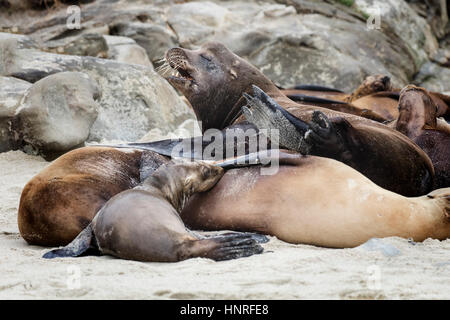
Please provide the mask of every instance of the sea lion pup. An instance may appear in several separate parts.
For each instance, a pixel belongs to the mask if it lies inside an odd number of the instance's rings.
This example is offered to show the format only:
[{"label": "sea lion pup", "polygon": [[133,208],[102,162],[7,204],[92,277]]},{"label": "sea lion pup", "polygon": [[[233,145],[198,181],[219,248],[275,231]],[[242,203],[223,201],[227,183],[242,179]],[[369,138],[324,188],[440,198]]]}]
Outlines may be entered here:
[{"label": "sea lion pup", "polygon": [[20,200],[18,215],[18,225],[21,236],[31,245],[56,246],[65,245],[72,241],[91,221],[97,212],[111,197],[120,192],[137,186],[140,182],[162,164],[171,160],[156,153],[142,150],[106,148],[102,147],[85,147],[68,152],[54,161],[30,180],[23,189]]},{"label": "sea lion pup", "polygon": [[79,256],[92,247],[99,250],[103,254],[108,254],[124,259],[154,262],[174,262],[196,257],[204,257],[216,260],[225,260],[248,256],[263,252],[262,247],[254,240],[250,234],[236,233],[214,236],[206,238],[198,236],[186,228],[178,214],[188,199],[193,193],[206,191],[213,187],[223,175],[224,171],[221,167],[200,162],[177,162],[167,163],[159,168],[141,184],[133,189],[124,191],[111,198],[98,212],[92,222],[77,238],[64,248],[51,251],[45,254],[43,258],[67,257]]},{"label": "sea lion pup", "polygon": [[312,122],[311,131],[320,130],[318,126],[321,120],[313,116],[314,111],[320,111],[331,120],[328,135],[313,143],[309,150],[311,154],[327,157],[346,162],[384,188],[408,196],[421,195],[427,193],[432,187],[434,173],[432,163],[426,154],[413,142],[402,134],[382,124],[365,118],[320,107],[299,104],[289,99],[266,77],[256,68],[233,53],[222,44],[215,42],[205,43],[199,50],[190,50],[179,48],[170,49],[166,54],[167,63],[173,68],[177,70],[179,75],[169,77],[168,81],[183,93],[190,102],[198,119],[201,123],[203,132],[210,128],[223,129],[234,124],[246,123],[241,108],[246,102],[243,93],[252,93],[252,84],[266,92],[279,106],[304,122]]},{"label": "sea lion pup", "polygon": [[434,102],[426,89],[411,85],[407,85],[400,93],[399,106],[398,104],[399,114],[398,119],[389,124],[392,127],[407,136],[421,147],[428,155],[433,163],[435,171],[435,181],[434,188],[450,187],[450,125],[441,118],[436,118],[438,107]]},{"label": "sea lion pup", "polygon": [[194,195],[180,214],[185,224],[191,228],[206,230],[219,230],[226,229],[257,232],[272,235],[283,241],[298,244],[307,244],[338,248],[355,247],[374,237],[382,237],[397,236],[422,241],[427,238],[442,239],[450,238],[450,188],[436,190],[424,196],[408,198],[381,188],[357,171],[341,162],[327,158],[290,153],[280,150],[279,169],[275,175],[261,175],[257,166],[228,170],[215,187],[207,192]]}]

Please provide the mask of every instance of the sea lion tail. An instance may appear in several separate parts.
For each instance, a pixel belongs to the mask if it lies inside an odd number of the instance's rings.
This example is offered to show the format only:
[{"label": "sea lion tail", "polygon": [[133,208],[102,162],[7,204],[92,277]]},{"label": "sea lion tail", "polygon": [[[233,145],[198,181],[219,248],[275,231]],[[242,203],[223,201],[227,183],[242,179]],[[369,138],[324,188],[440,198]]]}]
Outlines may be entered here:
[{"label": "sea lion tail", "polygon": [[77,257],[83,254],[89,249],[95,248],[98,249],[95,243],[96,243],[91,224],[89,224],[73,241],[66,246],[61,248],[52,250],[44,254],[42,258],[50,259],[54,258],[67,257]]},{"label": "sea lion tail", "polygon": [[260,237],[254,238],[252,233],[240,233],[236,232],[209,237],[205,239],[197,240],[196,246],[198,250],[204,251],[200,256],[212,259],[218,261],[230,260],[250,256],[255,254],[259,254],[263,252],[263,247],[257,242],[261,242]]},{"label": "sea lion tail", "polygon": [[427,197],[439,202],[443,208],[444,209],[444,213],[448,221],[450,222],[450,187],[446,188],[443,188],[435,190],[431,192],[427,195]]}]

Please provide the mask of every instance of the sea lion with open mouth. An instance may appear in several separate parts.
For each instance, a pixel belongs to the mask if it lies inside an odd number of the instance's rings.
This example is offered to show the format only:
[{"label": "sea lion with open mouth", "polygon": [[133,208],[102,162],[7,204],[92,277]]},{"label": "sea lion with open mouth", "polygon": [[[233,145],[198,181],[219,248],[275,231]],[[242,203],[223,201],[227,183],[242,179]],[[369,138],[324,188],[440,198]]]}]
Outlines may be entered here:
[{"label": "sea lion with open mouth", "polygon": [[[311,140],[309,148],[293,149],[302,152],[332,158],[348,164],[359,171],[384,188],[408,196],[424,195],[432,189],[434,172],[432,164],[428,156],[413,142],[402,134],[380,123],[361,117],[314,106],[299,104],[289,99],[266,77],[256,68],[243,59],[234,54],[221,43],[211,42],[196,50],[177,48],[170,49],[166,54],[167,63],[178,72],[178,75],[169,77],[168,81],[185,95],[190,102],[198,119],[201,123],[203,132],[210,128],[223,129],[232,125],[246,122],[241,109],[247,103],[243,93],[252,94],[260,101],[265,100],[265,94],[279,107],[305,123],[310,123],[307,132],[318,134],[322,139]],[[294,125],[282,128],[276,125],[270,127],[285,131],[300,129]],[[325,122],[331,127],[324,130],[320,128]],[[261,129],[266,128],[256,125]]]}]

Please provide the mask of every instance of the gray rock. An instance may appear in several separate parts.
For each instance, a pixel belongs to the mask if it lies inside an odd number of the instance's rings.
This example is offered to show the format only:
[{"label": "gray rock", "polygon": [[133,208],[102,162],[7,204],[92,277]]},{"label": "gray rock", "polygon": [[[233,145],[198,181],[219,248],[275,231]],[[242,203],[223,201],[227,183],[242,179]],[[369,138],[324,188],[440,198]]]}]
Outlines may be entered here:
[{"label": "gray rock", "polygon": [[[96,58],[54,54],[30,49],[15,49],[9,44],[6,51],[0,50],[0,75],[16,77],[30,82],[34,82],[46,76],[63,71],[81,71],[97,82],[102,92],[102,96],[99,101],[98,117],[91,129],[88,141],[100,141],[101,139],[135,141],[154,128],[160,128],[166,133],[174,130],[185,120],[195,118],[193,113],[177,94],[173,88],[158,74],[149,67],[121,63],[110,60]],[[0,49],[4,43],[0,42]]]},{"label": "gray rock", "polygon": [[12,121],[12,131],[14,135],[14,139],[18,146],[26,149],[29,145],[35,150],[45,153],[58,151],[63,152],[83,143],[88,138],[91,127],[97,117],[97,105],[95,101],[100,97],[100,92],[96,83],[89,78],[86,74],[78,72],[63,72],[50,75],[38,81],[31,86],[24,95]]},{"label": "gray rock", "polygon": [[111,34],[131,38],[138,44],[145,49],[150,60],[154,63],[163,57],[167,49],[179,45],[175,34],[166,27],[157,24],[137,22],[126,23],[118,23],[111,27]]},{"label": "gray rock", "polygon": [[425,88],[430,91],[443,92],[450,91],[450,69],[439,65],[435,63],[431,62],[426,62],[421,68],[419,72],[414,79],[413,83],[417,85]]},{"label": "gray rock", "polygon": [[[222,41],[233,51],[247,59],[278,84],[285,87],[300,83],[328,85],[344,90],[353,90],[368,74],[381,73],[390,75],[395,86],[402,86],[409,82],[427,56],[423,48],[425,43],[436,41],[431,34],[425,34],[426,24],[414,11],[405,9],[410,24],[407,29],[425,30],[415,37],[409,36],[400,37],[397,33],[397,29],[386,34],[379,30],[368,30],[363,14],[344,6],[332,6],[319,1],[289,0],[280,0],[288,5],[274,4],[269,2],[217,1],[198,1],[174,5],[167,9],[167,21],[175,32],[181,45],[188,48],[194,48],[209,40]],[[395,4],[402,0],[389,0]],[[420,47],[420,34],[424,45]]]},{"label": "gray rock", "polygon": [[17,48],[38,48],[38,44],[33,40],[29,37],[24,35],[18,34],[8,33],[4,32],[0,32],[0,42],[11,41],[16,44]]},{"label": "gray rock", "polygon": [[0,77],[0,147],[0,152],[11,150],[14,144],[12,138],[10,127],[11,121],[14,116],[20,101],[27,90],[32,84],[22,80],[10,77]]},{"label": "gray rock", "polygon": [[127,37],[115,36],[104,36],[105,39],[108,46],[108,58],[119,62],[144,65],[153,69],[153,66],[148,57],[145,49],[140,46],[132,39]]},{"label": "gray rock", "polygon": [[382,31],[391,38],[395,37],[401,39],[406,45],[409,54],[412,56],[416,71],[420,68],[423,63],[427,61],[428,55],[434,53],[438,47],[437,41],[425,19],[421,17],[403,0],[389,0],[385,1],[369,0],[356,0],[355,4],[358,9],[368,14],[380,14],[380,19]]},{"label": "gray rock", "polygon": [[102,34],[94,33],[86,33],[78,37],[73,41],[67,44],[61,48],[64,53],[74,55],[100,57],[104,58],[107,57],[108,47],[107,43],[105,39]]}]

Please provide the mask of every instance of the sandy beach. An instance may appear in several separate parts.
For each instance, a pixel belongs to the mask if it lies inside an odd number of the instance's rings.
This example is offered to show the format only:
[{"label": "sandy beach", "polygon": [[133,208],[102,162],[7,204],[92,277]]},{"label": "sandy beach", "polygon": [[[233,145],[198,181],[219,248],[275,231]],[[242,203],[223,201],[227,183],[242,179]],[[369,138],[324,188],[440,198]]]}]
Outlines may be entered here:
[{"label": "sandy beach", "polygon": [[415,243],[401,238],[388,238],[374,241],[353,249],[332,249],[303,245],[292,245],[271,237],[270,242],[264,245],[264,254],[236,260],[221,262],[198,258],[176,263],[144,263],[117,259],[109,256],[73,258],[47,260],[40,257],[49,249],[43,247],[29,246],[20,236],[17,225],[17,210],[22,189],[29,179],[50,163],[39,157],[27,155],[19,150],[0,154],[0,168],[2,178],[0,182],[0,299],[450,299],[450,240],[442,241],[429,239],[422,243]]}]

